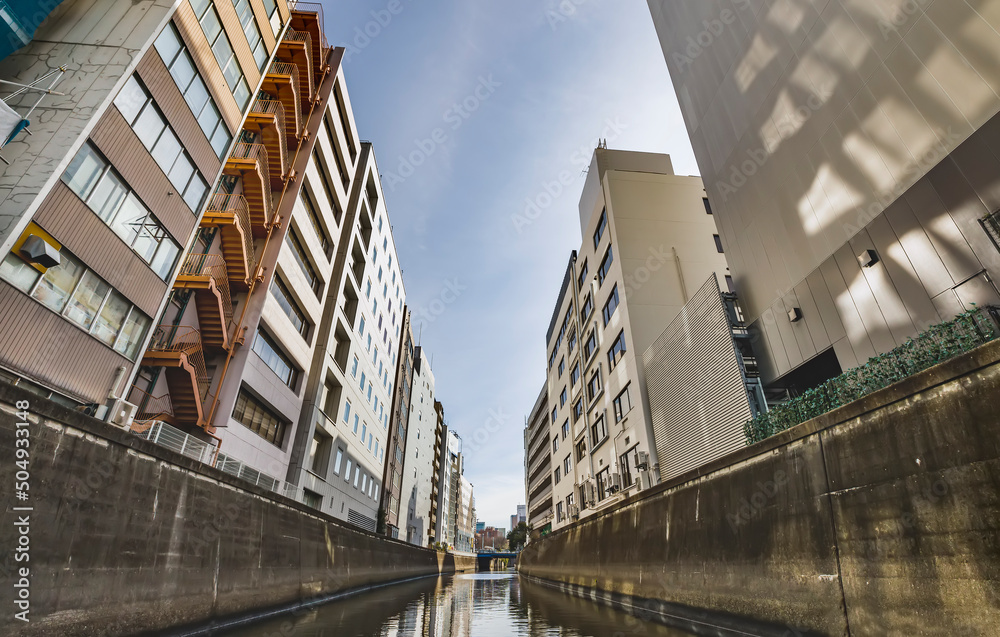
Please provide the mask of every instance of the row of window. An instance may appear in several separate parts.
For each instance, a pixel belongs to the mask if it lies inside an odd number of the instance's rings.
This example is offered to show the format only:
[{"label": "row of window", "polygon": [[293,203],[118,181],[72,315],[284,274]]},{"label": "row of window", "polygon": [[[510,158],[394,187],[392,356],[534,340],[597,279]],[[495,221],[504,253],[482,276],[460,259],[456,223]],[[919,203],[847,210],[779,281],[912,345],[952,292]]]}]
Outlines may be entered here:
[{"label": "row of window", "polygon": [[114,103],[138,137],[192,211],[197,212],[208,191],[208,184],[195,167],[194,163],[144,85],[133,75],[127,80],[125,85],[116,97]]},{"label": "row of window", "polygon": [[222,119],[219,109],[198,71],[191,55],[171,22],[160,34],[154,44],[156,49],[203,131],[217,156],[221,158],[226,152],[232,137],[225,123]]},{"label": "row of window", "polygon": [[236,58],[230,41],[223,28],[214,4],[211,0],[191,0],[192,7],[226,80],[227,84],[233,95],[240,110],[244,110],[249,101],[251,94],[243,72]]},{"label": "row of window", "polygon": [[287,426],[287,422],[266,404],[244,388],[241,388],[237,398],[232,417],[262,438],[280,448],[283,443]]},{"label": "row of window", "polygon": [[95,273],[87,268],[64,247],[60,252],[61,263],[42,274],[14,253],[8,253],[0,266],[0,277],[48,308],[64,317],[103,343],[131,360],[135,360],[152,321]]},{"label": "row of window", "polygon": [[80,150],[62,176],[62,180],[76,194],[139,256],[165,281],[170,277],[181,249],[105,158],[88,141]]},{"label": "row of window", "polygon": [[379,491],[379,487],[374,476],[370,476],[366,473],[361,471],[360,463],[352,464],[352,461],[343,448],[338,447],[334,465],[334,473],[340,477],[342,465],[346,461],[343,476],[346,482],[351,482],[351,477],[352,465],[354,470],[353,479],[353,486],[372,499],[377,500]]}]

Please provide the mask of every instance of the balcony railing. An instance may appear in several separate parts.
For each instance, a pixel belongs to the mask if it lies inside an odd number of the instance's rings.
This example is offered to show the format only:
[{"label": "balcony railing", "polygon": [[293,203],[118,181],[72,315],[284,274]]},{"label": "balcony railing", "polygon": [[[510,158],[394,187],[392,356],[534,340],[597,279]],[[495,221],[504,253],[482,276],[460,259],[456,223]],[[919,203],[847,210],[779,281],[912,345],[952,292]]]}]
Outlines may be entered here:
[{"label": "balcony railing", "polygon": [[180,276],[209,277],[213,280],[221,298],[225,320],[224,329],[227,329],[233,318],[233,314],[226,262],[223,256],[214,254],[187,254],[180,270]]},{"label": "balcony railing", "polygon": [[312,39],[310,34],[289,28],[283,40],[283,41],[304,43],[306,56],[308,64],[307,74],[308,86],[308,98],[312,98],[315,90],[314,79],[314,74],[312,70]]},{"label": "balcony railing", "polygon": [[211,382],[205,363],[200,332],[196,329],[187,326],[159,325],[153,335],[148,348],[148,352],[173,352],[184,354],[194,369],[201,399],[203,403],[207,397]]},{"label": "balcony railing", "polygon": [[299,95],[300,85],[298,68],[295,64],[279,61],[275,61],[271,66],[270,73],[290,76],[294,94],[294,113],[296,120],[296,136],[302,125],[301,99]]},{"label": "balcony railing", "polygon": [[241,195],[217,193],[212,196],[207,206],[207,211],[233,214],[237,224],[241,229],[244,253],[246,257],[246,268],[251,276],[255,272],[256,264],[256,256],[254,247],[252,227],[249,214],[249,209],[246,199]]},{"label": "balcony railing", "polygon": [[995,247],[1000,251],[1000,210],[998,210],[981,219],[980,222],[986,232],[991,239]]},{"label": "balcony railing", "polygon": [[324,12],[322,4],[314,2],[295,2],[294,5],[290,6],[290,10],[302,13],[313,13],[317,14],[317,18],[319,29],[321,50],[325,59],[325,52],[329,49],[329,45],[323,29],[325,24]]},{"label": "balcony railing", "polygon": [[274,116],[280,142],[281,162],[281,169],[282,175],[286,175],[288,168],[288,149],[284,108],[281,102],[277,100],[270,100],[256,99],[251,109],[252,113]]},{"label": "balcony railing", "polygon": [[242,160],[251,160],[257,162],[263,181],[262,185],[263,189],[264,210],[266,223],[270,224],[273,219],[273,205],[270,194],[270,174],[268,156],[265,145],[258,143],[254,143],[238,142],[234,146],[229,159]]},{"label": "balcony railing", "polygon": [[169,393],[159,397],[155,397],[145,391],[134,386],[130,389],[128,401],[138,406],[133,420],[140,422],[149,421],[153,419],[159,419],[173,415],[173,411]]}]

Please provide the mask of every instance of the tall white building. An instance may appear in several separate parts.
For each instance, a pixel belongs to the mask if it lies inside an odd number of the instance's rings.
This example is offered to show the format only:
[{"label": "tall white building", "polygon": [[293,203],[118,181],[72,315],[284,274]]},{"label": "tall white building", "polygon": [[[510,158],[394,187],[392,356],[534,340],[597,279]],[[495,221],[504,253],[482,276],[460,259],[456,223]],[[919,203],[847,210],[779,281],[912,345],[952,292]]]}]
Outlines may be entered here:
[{"label": "tall white building", "polygon": [[432,505],[433,478],[435,469],[434,454],[437,418],[434,402],[434,376],[424,349],[419,346],[415,349],[412,385],[401,494],[401,514],[405,510],[405,538],[407,542],[425,547],[434,531],[430,525]]},{"label": "tall white building", "polygon": [[390,225],[384,203],[375,158],[369,143],[363,143],[336,260],[337,265],[322,327],[326,347],[315,356],[310,399],[300,418],[296,444],[302,462],[289,470],[288,479],[304,502],[370,530],[375,530],[385,455],[405,296]]},{"label": "tall white building", "polygon": [[[658,463],[641,356],[711,274],[727,281],[726,261],[700,178],[675,175],[668,155],[596,149],[579,204],[582,246],[571,255],[547,334],[547,390],[555,529],[605,507],[638,488],[640,473],[651,483],[657,480]],[[649,457],[645,467],[635,466],[639,451]]]}]

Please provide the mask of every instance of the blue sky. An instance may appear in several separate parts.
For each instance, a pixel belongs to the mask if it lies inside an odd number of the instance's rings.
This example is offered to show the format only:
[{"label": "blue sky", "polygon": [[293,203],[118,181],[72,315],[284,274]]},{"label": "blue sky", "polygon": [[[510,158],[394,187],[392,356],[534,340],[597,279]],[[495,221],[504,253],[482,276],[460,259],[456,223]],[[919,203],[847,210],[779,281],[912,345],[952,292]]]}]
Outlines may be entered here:
[{"label": "blue sky", "polygon": [[[437,397],[444,405],[447,423],[463,437],[467,459],[466,477],[474,484],[478,518],[494,526],[509,527],[509,517],[524,500],[523,425],[544,381],[546,330],[570,251],[581,243],[577,208],[587,166],[598,137],[606,137],[611,148],[670,153],[677,174],[698,173],[646,3],[639,0],[510,0],[500,3],[477,0],[341,0],[325,3],[326,30],[331,44],[348,47],[344,72],[360,136],[374,144],[416,334],[433,360]],[[540,207],[525,215],[530,200]]]}]

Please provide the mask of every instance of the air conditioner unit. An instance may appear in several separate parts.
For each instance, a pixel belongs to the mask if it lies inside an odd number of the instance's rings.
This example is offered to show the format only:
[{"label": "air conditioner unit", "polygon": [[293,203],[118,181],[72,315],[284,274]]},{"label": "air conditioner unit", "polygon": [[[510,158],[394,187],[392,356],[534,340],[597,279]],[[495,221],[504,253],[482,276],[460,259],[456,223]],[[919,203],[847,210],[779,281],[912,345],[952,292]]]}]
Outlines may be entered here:
[{"label": "air conditioner unit", "polygon": [[651,479],[650,472],[645,469],[638,471],[638,476],[637,480],[638,490],[643,491],[651,487]]},{"label": "air conditioner unit", "polygon": [[112,405],[109,417],[110,423],[117,425],[125,429],[130,428],[135,416],[137,409],[137,405],[133,404],[121,399],[117,399]]},{"label": "air conditioner unit", "polygon": [[648,452],[642,451],[637,451],[635,455],[635,467],[638,469],[647,469],[649,462],[649,457]]},{"label": "air conditioner unit", "polygon": [[578,518],[580,514],[580,512],[579,507],[575,505],[571,505],[569,508],[569,512],[570,516],[574,518]]},{"label": "air conditioner unit", "polygon": [[620,490],[621,486],[621,478],[619,473],[613,473],[610,477],[610,487],[615,491]]},{"label": "air conditioner unit", "polygon": [[591,507],[595,500],[595,490],[594,485],[592,481],[589,480],[584,483],[583,488],[584,498],[586,506]]}]

